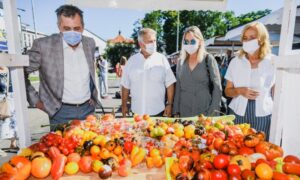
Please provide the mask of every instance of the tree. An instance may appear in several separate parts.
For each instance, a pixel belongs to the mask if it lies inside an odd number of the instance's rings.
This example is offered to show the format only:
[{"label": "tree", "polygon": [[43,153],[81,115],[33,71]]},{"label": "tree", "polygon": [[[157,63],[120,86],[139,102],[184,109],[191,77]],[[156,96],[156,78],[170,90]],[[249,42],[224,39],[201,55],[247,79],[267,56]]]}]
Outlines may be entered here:
[{"label": "tree", "polygon": [[[267,9],[263,10],[240,15],[235,17],[234,12],[230,11],[225,12],[211,11],[180,11],[179,38],[179,42],[181,41],[183,33],[185,28],[191,26],[196,26],[200,28],[202,32],[205,39],[211,38],[212,37],[225,35],[228,30],[255,20],[260,18],[270,13],[272,11]],[[137,39],[137,34],[139,30],[143,27],[148,27],[153,29],[157,31],[158,51],[162,52],[166,51],[167,55],[176,51],[177,21],[178,11],[153,11],[153,12],[147,13],[142,20],[136,21],[133,35],[131,36],[135,39]],[[179,47],[181,44],[180,42]]]},{"label": "tree", "polygon": [[106,59],[110,62],[112,67],[116,67],[115,66],[120,60],[121,56],[126,56],[124,57],[128,58],[133,54],[135,50],[135,46],[134,44],[124,43],[115,43],[117,44],[108,45],[105,50],[105,54],[104,55]]}]

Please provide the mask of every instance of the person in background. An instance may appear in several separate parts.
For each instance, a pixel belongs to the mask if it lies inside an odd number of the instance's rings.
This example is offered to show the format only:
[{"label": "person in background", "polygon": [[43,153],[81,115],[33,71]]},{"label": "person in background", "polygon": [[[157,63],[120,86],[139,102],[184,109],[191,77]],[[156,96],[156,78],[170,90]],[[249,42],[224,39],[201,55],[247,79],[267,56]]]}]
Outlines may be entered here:
[{"label": "person in background", "polygon": [[99,83],[100,97],[103,98],[107,98],[108,96],[108,63],[106,59],[105,60],[101,54],[97,59],[97,66],[99,69]]},{"label": "person in background", "polygon": [[230,63],[225,77],[227,81],[225,90],[225,94],[229,97],[232,97],[232,101],[229,105],[231,112],[236,115],[235,123],[239,124],[242,123],[249,123],[251,127],[259,131],[264,131],[268,140],[269,135],[273,102],[272,94],[275,82],[275,68],[272,59],[270,42],[269,38],[269,34],[265,26],[259,22],[255,22],[245,26],[241,35],[241,40],[243,44],[242,48],[239,52],[238,56],[233,59]]},{"label": "person in background", "polygon": [[[8,104],[11,116],[4,119],[0,120],[0,139],[9,139],[10,141],[10,148],[8,149],[18,149],[16,140],[17,134],[16,119],[16,115],[14,106],[13,93],[10,75],[9,70],[7,67],[0,67],[0,101],[2,101],[5,97],[8,102]],[[0,157],[5,154],[1,149],[0,151]]]},{"label": "person in background", "polygon": [[[174,84],[176,80],[171,70],[170,65],[166,57],[162,54],[157,52],[156,36],[157,32],[149,28],[142,28],[138,34],[138,40],[140,48],[140,52],[130,57],[124,69],[121,80],[122,90],[122,113],[124,118],[128,112],[127,104],[130,90],[131,98],[131,108],[133,112],[141,115],[146,114],[153,116],[172,116],[172,110],[174,91]],[[166,88],[167,90],[167,104],[165,104],[165,98]]]},{"label": "person in background", "polygon": [[182,47],[180,60],[177,65],[177,79],[175,97],[173,111],[176,116],[187,117],[196,116],[200,114],[210,115],[214,114],[215,111],[219,111],[222,91],[221,87],[220,76],[217,63],[214,57],[206,52],[204,43],[204,39],[202,34],[199,28],[195,26],[192,26],[187,28],[184,32],[182,43]]},{"label": "person in background", "polygon": [[[44,111],[49,115],[51,130],[54,130],[56,124],[66,123],[70,120],[78,119],[83,121],[89,115],[95,113],[95,103],[101,104],[97,98],[98,94],[95,84],[95,65],[94,61],[95,47],[95,41],[91,38],[82,35],[84,28],[83,12],[75,6],[69,5],[62,5],[56,10],[57,18],[57,23],[60,33],[34,40],[32,48],[28,51],[29,59],[29,66],[24,68],[27,98],[30,105],[35,106]],[[29,80],[29,74],[35,71],[39,71],[40,83],[39,92],[34,89]]]},{"label": "person in background", "polygon": [[116,75],[119,83],[120,91],[118,91],[115,93],[115,97],[118,99],[122,98],[121,97],[121,92],[122,88],[120,80],[121,80],[124,69],[125,66],[127,62],[127,58],[124,56],[123,55],[120,59],[120,62],[116,64]]},{"label": "person in background", "polygon": [[122,77],[122,74],[124,70],[124,68],[127,62],[127,58],[124,56],[122,56],[119,63],[117,64],[116,73],[117,77],[120,78]]}]

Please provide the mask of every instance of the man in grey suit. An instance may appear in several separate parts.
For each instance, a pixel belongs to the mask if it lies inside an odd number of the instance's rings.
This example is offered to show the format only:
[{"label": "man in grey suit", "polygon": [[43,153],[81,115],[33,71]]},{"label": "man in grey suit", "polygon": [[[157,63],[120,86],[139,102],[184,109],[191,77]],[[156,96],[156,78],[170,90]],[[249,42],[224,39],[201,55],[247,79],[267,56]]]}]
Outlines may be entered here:
[{"label": "man in grey suit", "polygon": [[[97,91],[95,87],[95,70],[94,63],[95,43],[93,39],[81,35],[84,29],[83,12],[75,6],[69,5],[63,5],[56,10],[58,23],[59,33],[44,38],[36,39],[33,43],[32,48],[28,51],[30,62],[29,66],[25,68],[27,98],[30,105],[34,106],[48,113],[51,125],[65,123],[70,120],[77,119],[84,120],[89,114],[93,114],[95,110],[95,103],[100,103],[97,97]],[[28,74],[39,70],[40,82],[39,92],[35,91],[28,78]]]}]

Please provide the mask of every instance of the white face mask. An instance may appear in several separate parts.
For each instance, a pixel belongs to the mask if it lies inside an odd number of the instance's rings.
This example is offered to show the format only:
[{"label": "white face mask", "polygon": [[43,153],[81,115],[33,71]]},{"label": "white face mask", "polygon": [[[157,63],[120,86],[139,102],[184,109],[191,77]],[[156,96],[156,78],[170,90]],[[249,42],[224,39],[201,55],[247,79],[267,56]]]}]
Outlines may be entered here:
[{"label": "white face mask", "polygon": [[189,44],[190,45],[183,45],[183,49],[190,55],[195,53],[198,49],[199,47],[198,43],[197,43],[193,45]]},{"label": "white face mask", "polygon": [[153,55],[151,54],[155,53],[157,48],[156,43],[148,43],[150,44],[145,44],[145,50],[148,54]]},{"label": "white face mask", "polygon": [[258,40],[256,39],[251,40],[246,42],[243,42],[243,50],[249,54],[251,55],[255,53],[260,47],[258,43]]}]

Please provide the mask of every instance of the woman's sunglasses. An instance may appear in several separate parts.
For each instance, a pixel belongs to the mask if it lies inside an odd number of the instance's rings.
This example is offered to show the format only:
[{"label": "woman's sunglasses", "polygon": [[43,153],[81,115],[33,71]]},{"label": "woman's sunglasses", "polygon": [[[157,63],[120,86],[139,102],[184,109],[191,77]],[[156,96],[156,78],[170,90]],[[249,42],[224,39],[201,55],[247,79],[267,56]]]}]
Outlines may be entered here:
[{"label": "woman's sunglasses", "polygon": [[185,39],[184,41],[184,45],[190,45],[188,44],[193,45],[197,44],[196,43],[196,40],[195,39],[191,39],[190,41]]}]

